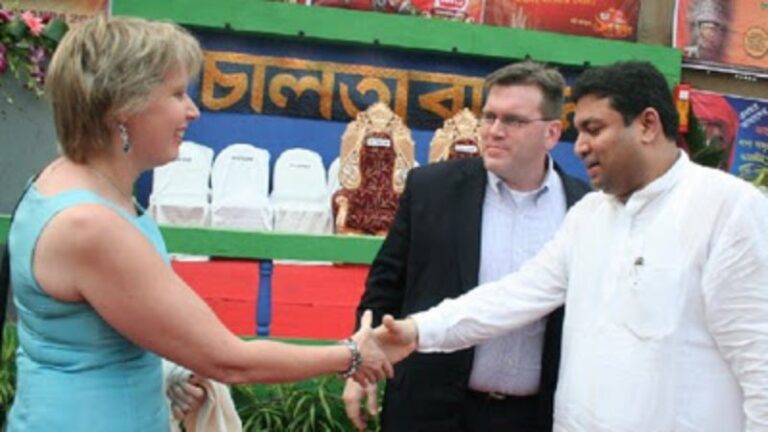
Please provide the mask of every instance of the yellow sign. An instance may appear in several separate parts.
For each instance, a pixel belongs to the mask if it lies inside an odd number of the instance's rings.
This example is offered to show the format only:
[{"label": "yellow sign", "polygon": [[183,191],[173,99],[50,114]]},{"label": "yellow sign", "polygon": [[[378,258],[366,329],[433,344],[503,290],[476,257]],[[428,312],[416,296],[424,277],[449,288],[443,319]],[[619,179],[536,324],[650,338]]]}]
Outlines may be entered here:
[{"label": "yellow sign", "polygon": [[413,127],[432,128],[466,107],[477,113],[482,108],[483,78],[374,66],[217,51],[206,51],[201,86],[200,102],[205,109],[213,111],[248,111],[258,113],[317,117],[329,120],[348,121],[375,102],[383,102]]}]

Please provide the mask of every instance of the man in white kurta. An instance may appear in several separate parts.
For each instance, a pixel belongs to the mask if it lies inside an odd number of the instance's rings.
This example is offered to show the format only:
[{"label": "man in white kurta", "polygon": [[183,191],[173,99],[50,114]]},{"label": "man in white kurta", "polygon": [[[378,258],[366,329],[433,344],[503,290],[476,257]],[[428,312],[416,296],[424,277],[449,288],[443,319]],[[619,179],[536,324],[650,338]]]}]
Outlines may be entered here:
[{"label": "man in white kurta", "polygon": [[[650,97],[649,106],[632,107],[644,101],[642,94],[637,100],[619,100],[623,85],[608,84],[607,89],[580,88],[577,80],[574,93],[577,100],[575,121],[580,133],[575,147],[588,169],[593,185],[602,190],[586,196],[569,211],[561,229],[543,250],[517,272],[498,281],[482,285],[463,296],[401,321],[384,320],[389,339],[381,339],[382,344],[398,341],[424,352],[458,350],[537,319],[562,304],[566,303],[560,376],[555,403],[555,432],[751,432],[768,430],[768,201],[756,188],[730,175],[691,163],[685,153],[675,147],[673,136],[678,123],[670,117],[671,96]],[[607,67],[585,78],[585,82],[623,80],[641,82],[669,94],[663,77],[647,63],[625,63]]]}]

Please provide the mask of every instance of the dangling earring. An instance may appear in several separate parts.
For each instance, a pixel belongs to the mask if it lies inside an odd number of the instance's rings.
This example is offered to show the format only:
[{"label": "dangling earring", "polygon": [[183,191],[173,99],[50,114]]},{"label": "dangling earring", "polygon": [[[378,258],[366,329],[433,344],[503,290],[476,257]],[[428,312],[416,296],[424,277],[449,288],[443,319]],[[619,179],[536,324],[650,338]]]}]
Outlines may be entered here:
[{"label": "dangling earring", "polygon": [[128,153],[132,148],[132,144],[130,143],[126,126],[123,124],[118,124],[118,130],[120,138],[122,144],[122,148],[124,153]]}]

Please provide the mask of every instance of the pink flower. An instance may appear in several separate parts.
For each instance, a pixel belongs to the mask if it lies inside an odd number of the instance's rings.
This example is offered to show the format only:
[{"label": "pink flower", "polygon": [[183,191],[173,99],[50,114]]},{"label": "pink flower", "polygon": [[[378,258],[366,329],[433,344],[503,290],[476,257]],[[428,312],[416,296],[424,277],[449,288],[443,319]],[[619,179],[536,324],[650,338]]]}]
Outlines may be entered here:
[{"label": "pink flower", "polygon": [[44,26],[42,19],[36,16],[30,11],[27,11],[22,14],[22,19],[25,23],[33,36],[38,36],[43,32]]},{"label": "pink flower", "polygon": [[3,43],[0,43],[0,75],[1,75],[6,71],[8,67],[8,63],[6,55],[7,49]]},{"label": "pink flower", "polygon": [[0,24],[8,22],[12,20],[13,16],[9,11],[2,9],[0,9]]}]

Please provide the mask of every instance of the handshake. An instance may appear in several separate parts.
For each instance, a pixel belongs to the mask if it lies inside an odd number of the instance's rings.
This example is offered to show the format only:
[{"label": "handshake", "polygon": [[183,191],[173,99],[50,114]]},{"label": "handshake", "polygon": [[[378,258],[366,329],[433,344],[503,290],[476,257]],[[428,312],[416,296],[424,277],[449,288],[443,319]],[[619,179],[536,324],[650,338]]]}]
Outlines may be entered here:
[{"label": "handshake", "polygon": [[[366,310],[361,319],[360,329],[352,337],[358,346],[361,362],[356,371],[350,376],[345,386],[343,397],[346,409],[346,414],[358,430],[363,430],[370,415],[375,415],[379,412],[376,394],[378,381],[387,377],[392,378],[394,373],[393,365],[406,357],[416,350],[418,341],[418,332],[415,320],[408,318],[396,321],[391,315],[385,315],[382,320],[382,324],[376,328],[372,328],[372,314],[371,310]],[[360,405],[364,397],[368,400],[366,413],[360,410]]]},{"label": "handshake", "polygon": [[359,351],[359,357],[353,354],[353,362],[360,360],[358,365],[353,365],[350,377],[363,386],[376,383],[383,378],[393,376],[393,365],[409,355],[417,348],[417,328],[415,322],[411,319],[395,320],[391,315],[385,315],[380,326],[375,329],[371,327],[373,316],[371,310],[366,310],[361,319],[360,329],[351,338],[356,344]]}]

